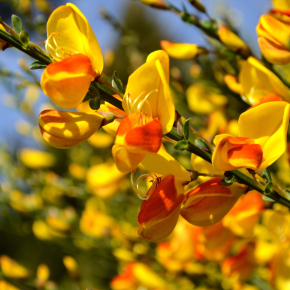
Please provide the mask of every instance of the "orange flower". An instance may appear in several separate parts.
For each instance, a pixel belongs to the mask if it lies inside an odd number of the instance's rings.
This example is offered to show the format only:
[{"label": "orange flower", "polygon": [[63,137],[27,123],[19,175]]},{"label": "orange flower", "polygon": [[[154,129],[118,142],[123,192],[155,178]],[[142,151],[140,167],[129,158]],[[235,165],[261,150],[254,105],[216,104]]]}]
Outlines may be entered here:
[{"label": "orange flower", "polygon": [[223,178],[214,178],[198,186],[193,190],[187,193],[180,214],[184,218],[189,222],[194,225],[201,226],[209,226],[214,224],[218,222],[227,214],[237,201],[241,195],[245,192],[246,187],[236,183],[232,185],[227,187],[222,185],[220,182]]},{"label": "orange flower", "polygon": [[184,196],[183,192],[184,188],[181,180],[170,174],[162,178],[162,181],[153,183],[147,194],[149,196],[148,200],[143,201],[138,218],[139,227],[138,234],[144,238],[153,241],[159,241],[165,239],[174,229],[178,219],[181,206]]}]

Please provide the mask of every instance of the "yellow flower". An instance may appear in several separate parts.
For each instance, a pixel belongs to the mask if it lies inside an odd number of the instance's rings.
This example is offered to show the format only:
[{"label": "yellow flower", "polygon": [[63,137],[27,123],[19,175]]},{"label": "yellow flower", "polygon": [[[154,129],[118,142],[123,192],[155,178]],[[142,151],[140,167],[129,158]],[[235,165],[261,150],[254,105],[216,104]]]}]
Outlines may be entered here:
[{"label": "yellow flower", "polygon": [[30,271],[16,262],[16,261],[5,255],[2,255],[0,258],[0,263],[1,269],[4,275],[9,278],[18,279],[26,279],[30,277],[31,275]]},{"label": "yellow flower", "polygon": [[102,73],[103,67],[103,57],[97,40],[86,18],[75,5],[69,3],[59,7],[50,15],[47,24],[47,33],[48,37],[46,45],[51,56],[56,62],[48,65],[43,74],[41,80],[41,86],[45,94],[49,96],[55,104],[62,108],[69,109],[77,107],[81,102],[85,96],[89,88],[91,82]]},{"label": "yellow flower", "polygon": [[258,104],[261,98],[266,95],[270,93],[275,94],[285,101],[290,102],[290,91],[276,75],[265,67],[260,61],[250,56],[243,64],[239,76],[239,81],[242,87],[242,90],[245,97],[249,104],[254,105]]},{"label": "yellow flower", "polygon": [[290,9],[290,1],[288,0],[272,0],[273,6],[277,9],[286,10]]},{"label": "yellow flower", "polygon": [[20,159],[27,167],[35,169],[51,167],[52,166],[56,163],[56,158],[53,154],[46,152],[41,151],[33,148],[24,148],[19,151],[19,157]]},{"label": "yellow flower", "polygon": [[129,78],[128,84],[123,102],[123,108],[128,115],[122,120],[118,129],[114,146],[112,150],[115,161],[119,170],[125,174],[135,169],[148,153],[157,153],[161,147],[162,141],[162,135],[168,133],[171,129],[173,125],[175,117],[175,108],[169,85],[169,58],[166,52],[161,50],[151,53],[148,57],[146,63],[134,72]]},{"label": "yellow flower", "polygon": [[276,9],[270,10],[270,15],[265,14],[260,17],[259,22],[257,27],[258,41],[263,54],[268,61],[272,63],[281,65],[290,63],[290,47],[289,45],[290,35],[289,31],[290,27],[290,15],[289,11],[285,11]]},{"label": "yellow flower", "polygon": [[290,106],[287,102],[277,102],[270,102],[262,104],[247,111],[240,116],[238,124],[239,135],[243,137],[234,137],[224,134],[216,136],[214,140],[216,147],[213,154],[212,161],[213,165],[216,170],[226,171],[241,168],[250,168],[258,172],[259,172],[266,168],[278,159],[285,151],[287,147],[287,132],[289,120]]}]

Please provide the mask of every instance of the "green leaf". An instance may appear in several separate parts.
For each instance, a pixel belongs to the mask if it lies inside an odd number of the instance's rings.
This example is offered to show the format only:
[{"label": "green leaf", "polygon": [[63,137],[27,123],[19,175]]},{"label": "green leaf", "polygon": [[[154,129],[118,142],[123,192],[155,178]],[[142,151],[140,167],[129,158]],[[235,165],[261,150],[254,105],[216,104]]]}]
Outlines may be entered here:
[{"label": "green leaf", "polygon": [[82,102],[85,102],[95,97],[91,92],[88,92]]},{"label": "green leaf", "polygon": [[90,98],[89,104],[91,109],[94,110],[98,110],[100,107],[100,97],[95,97],[91,99]]},{"label": "green leaf", "polygon": [[28,67],[33,70],[36,69],[44,69],[48,66],[46,65],[41,62],[37,60],[37,61],[32,62],[34,63],[30,63],[32,64]]},{"label": "green leaf", "polygon": [[177,142],[174,147],[176,149],[182,151],[187,149],[188,147],[188,141],[184,140],[180,140],[182,141]]},{"label": "green leaf", "polygon": [[268,168],[267,168],[263,170],[262,173],[262,177],[264,178],[269,182],[271,182],[272,181],[270,172]]},{"label": "green leaf", "polygon": [[265,188],[264,193],[266,195],[271,195],[273,191],[273,184],[274,183],[271,182],[267,183],[267,184]]},{"label": "green leaf", "polygon": [[190,123],[191,120],[189,117],[189,120],[188,118],[184,124],[183,129],[183,134],[185,139],[188,140],[189,140]]},{"label": "green leaf", "polygon": [[93,97],[100,97],[100,94],[98,86],[95,82],[92,82],[90,86],[90,88],[89,88],[93,95]]},{"label": "green leaf", "polygon": [[195,141],[195,145],[205,151],[211,153],[211,150],[210,149],[203,139],[196,139]]},{"label": "green leaf", "polygon": [[30,45],[29,44],[30,37],[28,32],[24,30],[23,29],[20,33],[20,39],[25,48],[26,48]]},{"label": "green leaf", "polygon": [[123,94],[125,93],[125,90],[122,82],[119,78],[116,72],[116,70],[113,74],[112,79],[112,86],[117,90]]},{"label": "green leaf", "polygon": [[20,34],[23,29],[23,25],[21,19],[17,16],[13,14],[11,18],[13,28],[17,34]]},{"label": "green leaf", "polygon": [[264,200],[270,202],[274,202],[276,201],[272,199],[267,196],[264,195],[262,198]]}]

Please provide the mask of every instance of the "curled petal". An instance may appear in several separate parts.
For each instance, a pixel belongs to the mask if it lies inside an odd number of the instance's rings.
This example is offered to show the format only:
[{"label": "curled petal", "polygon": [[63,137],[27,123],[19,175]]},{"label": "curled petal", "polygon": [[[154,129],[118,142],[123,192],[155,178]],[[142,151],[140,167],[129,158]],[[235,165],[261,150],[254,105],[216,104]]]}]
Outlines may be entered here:
[{"label": "curled petal", "polygon": [[138,234],[144,238],[153,241],[157,241],[165,239],[173,230],[177,222],[179,215],[181,204],[184,198],[183,191],[183,186],[181,181],[172,175],[167,175],[156,187],[151,195],[147,201],[143,201],[139,214],[138,218],[139,228]]},{"label": "curled petal", "polygon": [[45,94],[50,97],[53,102],[60,107],[66,109],[71,109],[77,107],[81,103],[85,96],[90,86],[90,83],[95,79],[95,75],[88,57],[84,55],[80,54],[75,54],[59,62],[52,63],[47,66],[42,75],[41,80],[41,86]]},{"label": "curled petal", "polygon": [[95,112],[93,113],[73,112],[46,110],[40,113],[39,120],[39,126],[44,139],[53,147],[65,149],[75,146],[81,143],[87,139],[96,131],[102,126],[103,118],[100,114]]},{"label": "curled petal", "polygon": [[57,60],[61,60],[60,55],[63,51],[68,54],[71,50],[87,56],[90,60],[92,66],[96,76],[100,75],[103,69],[103,57],[97,39],[86,18],[78,8],[73,4],[69,3],[55,9],[49,18],[47,24],[47,33],[48,37],[54,33],[59,33],[54,38],[55,41],[51,41],[50,45],[48,46],[50,54]]},{"label": "curled petal", "polygon": [[229,89],[234,92],[238,94],[242,94],[242,87],[240,83],[238,81],[237,77],[233,76],[234,75],[227,74],[226,76],[225,74],[224,80]]},{"label": "curled petal", "polygon": [[209,226],[214,224],[218,222],[227,214],[237,201],[241,195],[245,192],[245,187],[235,183],[228,187],[223,186],[220,182],[223,178],[214,178],[200,185],[193,190],[186,194],[186,198],[184,202],[180,213],[182,217],[192,224],[198,226]]}]

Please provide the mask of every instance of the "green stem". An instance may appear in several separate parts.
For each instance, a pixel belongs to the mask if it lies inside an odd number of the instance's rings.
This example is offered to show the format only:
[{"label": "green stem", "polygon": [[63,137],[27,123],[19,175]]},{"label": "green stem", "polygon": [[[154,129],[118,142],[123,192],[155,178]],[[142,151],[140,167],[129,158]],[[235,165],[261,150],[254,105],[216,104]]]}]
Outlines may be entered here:
[{"label": "green stem", "polygon": [[12,46],[25,53],[35,59],[40,61],[44,64],[49,64],[52,62],[51,61],[48,56],[45,55],[34,47],[32,46],[27,47],[29,48],[24,48],[21,42],[12,37],[11,35],[1,30],[0,31],[0,38]]}]

